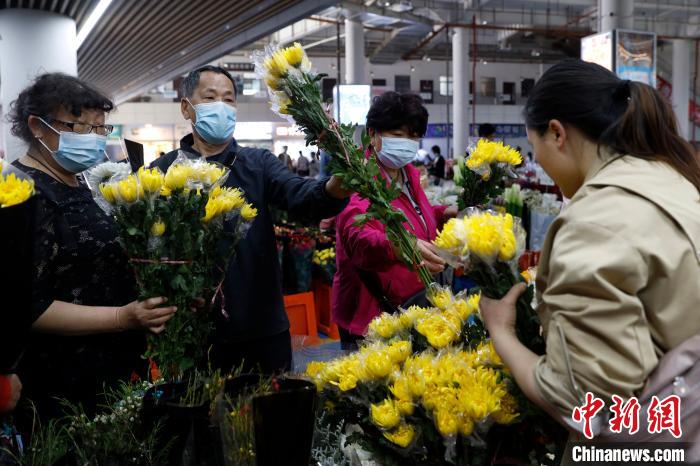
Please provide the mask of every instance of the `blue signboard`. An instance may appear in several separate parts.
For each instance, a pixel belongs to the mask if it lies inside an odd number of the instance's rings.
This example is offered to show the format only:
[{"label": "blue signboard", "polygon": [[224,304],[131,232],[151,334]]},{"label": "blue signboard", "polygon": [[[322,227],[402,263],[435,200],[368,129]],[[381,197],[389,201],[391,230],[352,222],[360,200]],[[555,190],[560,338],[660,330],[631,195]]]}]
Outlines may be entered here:
[{"label": "blue signboard", "polygon": [[[496,138],[500,139],[517,138],[526,138],[527,136],[526,129],[524,124],[495,124],[496,132]],[[449,136],[453,137],[453,125],[449,123],[449,128],[447,124],[442,123],[440,124],[428,124],[425,138],[445,138],[449,129]],[[470,124],[470,135],[478,135],[478,128],[479,124]]]}]

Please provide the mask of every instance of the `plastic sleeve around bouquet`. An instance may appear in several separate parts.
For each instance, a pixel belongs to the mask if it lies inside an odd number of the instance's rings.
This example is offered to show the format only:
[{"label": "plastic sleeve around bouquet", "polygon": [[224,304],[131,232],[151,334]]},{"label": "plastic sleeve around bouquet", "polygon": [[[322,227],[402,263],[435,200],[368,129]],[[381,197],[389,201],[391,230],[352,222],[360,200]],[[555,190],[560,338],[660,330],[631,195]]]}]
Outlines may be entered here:
[{"label": "plastic sleeve around bouquet", "polygon": [[34,267],[35,220],[37,216],[37,199],[34,195],[34,182],[28,175],[0,160],[0,236],[0,242],[4,267],[0,268],[0,295],[4,301],[0,309],[0,340],[2,347],[0,354],[0,373],[12,370],[22,351],[26,337],[33,320],[32,307],[33,283],[35,274]]}]

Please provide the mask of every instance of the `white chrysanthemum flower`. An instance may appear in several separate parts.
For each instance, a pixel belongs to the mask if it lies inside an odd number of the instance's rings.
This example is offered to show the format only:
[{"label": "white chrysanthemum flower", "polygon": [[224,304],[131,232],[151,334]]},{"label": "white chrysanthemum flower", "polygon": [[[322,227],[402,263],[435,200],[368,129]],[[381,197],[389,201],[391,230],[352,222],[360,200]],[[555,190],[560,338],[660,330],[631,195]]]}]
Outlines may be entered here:
[{"label": "white chrysanthemum flower", "polygon": [[88,181],[91,186],[96,186],[107,181],[116,175],[127,177],[131,172],[130,164],[113,162],[106,162],[96,166],[88,171]]}]

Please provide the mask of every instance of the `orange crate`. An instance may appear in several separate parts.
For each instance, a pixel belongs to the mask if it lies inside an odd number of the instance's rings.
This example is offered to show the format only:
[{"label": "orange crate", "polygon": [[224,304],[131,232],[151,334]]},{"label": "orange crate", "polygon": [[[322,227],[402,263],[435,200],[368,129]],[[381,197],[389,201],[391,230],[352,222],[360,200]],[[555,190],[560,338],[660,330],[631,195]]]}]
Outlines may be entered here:
[{"label": "orange crate", "polygon": [[312,284],[312,289],[314,293],[317,323],[318,329],[332,339],[340,339],[339,333],[336,324],[332,322],[332,317],[331,313],[332,305],[332,287],[323,281],[324,280],[315,279]]},{"label": "orange crate", "polygon": [[307,342],[311,344],[317,343],[319,339],[317,331],[316,313],[314,301],[314,292],[306,292],[297,294],[284,296],[284,302],[285,308],[290,324],[290,334],[308,336]]}]

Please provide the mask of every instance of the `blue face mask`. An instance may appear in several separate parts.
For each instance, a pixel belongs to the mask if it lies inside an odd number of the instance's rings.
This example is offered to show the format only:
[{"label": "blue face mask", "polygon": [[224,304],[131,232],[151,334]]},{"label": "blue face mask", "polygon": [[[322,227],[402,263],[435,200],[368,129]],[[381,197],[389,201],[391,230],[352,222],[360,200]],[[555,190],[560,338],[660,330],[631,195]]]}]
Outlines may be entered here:
[{"label": "blue face mask", "polygon": [[385,166],[391,169],[400,169],[412,162],[416,155],[419,148],[419,142],[408,138],[390,137],[382,137],[382,147],[378,154],[379,161]]},{"label": "blue face mask", "polygon": [[41,119],[46,125],[59,135],[59,142],[58,149],[53,151],[39,138],[39,142],[51,153],[55,160],[62,168],[71,173],[78,174],[98,164],[104,160],[107,137],[103,135],[99,135],[93,132],[85,134],[81,134],[63,131],[59,132],[45,121]]},{"label": "blue face mask", "polygon": [[202,103],[194,105],[188,100],[187,101],[194,107],[196,114],[196,120],[194,127],[197,133],[207,142],[211,144],[222,144],[230,140],[234,132],[235,128],[237,112],[236,108],[221,101]]}]

